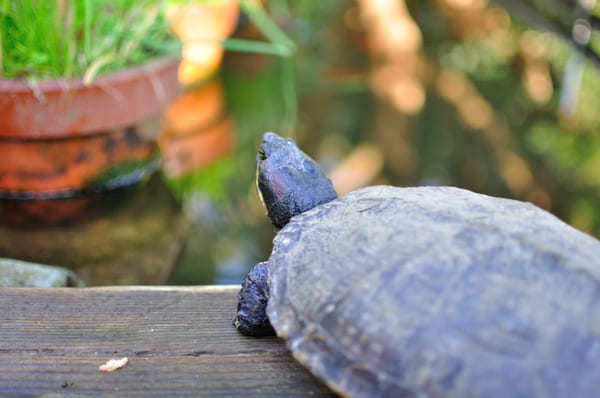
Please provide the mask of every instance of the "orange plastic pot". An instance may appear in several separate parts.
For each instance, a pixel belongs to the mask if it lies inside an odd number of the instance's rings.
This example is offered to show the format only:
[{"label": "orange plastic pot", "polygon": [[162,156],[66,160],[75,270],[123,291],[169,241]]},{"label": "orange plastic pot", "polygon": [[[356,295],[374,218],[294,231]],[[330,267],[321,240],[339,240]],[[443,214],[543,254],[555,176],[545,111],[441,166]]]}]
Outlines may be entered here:
[{"label": "orange plastic pot", "polygon": [[178,177],[201,169],[230,154],[233,150],[235,145],[234,124],[231,118],[225,115],[225,101],[221,83],[217,78],[201,86],[190,89],[181,95],[166,111],[164,116],[163,131],[159,137],[158,142],[163,157],[163,170],[168,177]]},{"label": "orange plastic pot", "polygon": [[161,135],[159,142],[164,164],[163,167],[165,174],[170,177],[179,177],[192,172],[205,168],[216,161],[229,155],[233,152],[235,146],[234,125],[230,118],[225,118],[213,125],[200,129],[195,133],[183,136],[175,136]]},{"label": "orange plastic pot", "polygon": [[197,133],[200,129],[214,123],[221,118],[225,110],[225,98],[220,80],[214,79],[201,86],[188,90],[178,97],[176,101],[171,105],[167,109],[164,114],[164,132],[170,136],[178,136]]},{"label": "orange plastic pot", "polygon": [[222,0],[213,2],[201,2],[197,1],[181,5],[175,5],[171,6],[168,13],[173,31],[183,43],[182,54],[183,59],[179,71],[179,81],[185,85],[190,85],[205,79],[216,71],[220,65],[225,51],[219,42],[225,39],[232,34],[236,27],[240,11],[238,0]]},{"label": "orange plastic pot", "polygon": [[140,164],[150,159],[155,151],[155,141],[139,133],[136,124],[158,114],[174,100],[180,91],[177,76],[178,61],[171,58],[160,58],[149,63],[102,76],[90,85],[86,85],[79,79],[57,79],[38,83],[33,87],[23,80],[0,80],[0,178],[0,196],[25,198],[63,196],[67,193],[86,189],[94,186],[102,175],[120,165]]}]

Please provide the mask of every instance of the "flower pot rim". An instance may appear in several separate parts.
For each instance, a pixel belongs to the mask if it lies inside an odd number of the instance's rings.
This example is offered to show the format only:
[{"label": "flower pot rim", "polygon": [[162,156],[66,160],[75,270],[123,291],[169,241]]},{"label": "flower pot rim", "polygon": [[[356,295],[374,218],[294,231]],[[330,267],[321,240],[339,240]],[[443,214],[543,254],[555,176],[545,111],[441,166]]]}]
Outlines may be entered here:
[{"label": "flower pot rim", "polygon": [[0,79],[0,139],[41,139],[64,138],[88,135],[130,125],[159,113],[177,97],[180,88],[177,78],[179,60],[171,56],[159,56],[147,62],[102,75],[89,84],[85,84],[81,77],[48,79],[37,82],[33,85],[25,79]]},{"label": "flower pot rim", "polygon": [[5,93],[13,93],[30,92],[34,94],[37,92],[42,93],[50,91],[59,91],[67,89],[71,90],[86,89],[92,87],[102,87],[119,82],[127,81],[143,72],[150,72],[180,61],[172,56],[164,55],[158,56],[144,63],[133,65],[103,74],[94,79],[91,83],[85,84],[82,77],[72,77],[68,78],[62,77],[49,78],[41,80],[36,80],[30,81],[25,78],[11,78],[13,79],[0,78],[0,94]]}]

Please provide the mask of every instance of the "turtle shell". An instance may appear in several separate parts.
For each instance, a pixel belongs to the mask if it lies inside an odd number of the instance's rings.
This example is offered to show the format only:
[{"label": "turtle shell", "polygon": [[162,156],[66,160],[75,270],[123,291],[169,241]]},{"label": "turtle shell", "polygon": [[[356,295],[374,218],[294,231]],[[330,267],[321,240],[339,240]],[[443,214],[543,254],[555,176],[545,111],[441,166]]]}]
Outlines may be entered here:
[{"label": "turtle shell", "polygon": [[285,339],[294,356],[337,392],[347,396],[440,397],[592,397],[600,392],[600,242],[533,205],[517,201],[490,197],[451,187],[400,188],[380,186],[358,190],[293,218],[277,235],[269,262],[270,297],[266,313],[278,335]]}]

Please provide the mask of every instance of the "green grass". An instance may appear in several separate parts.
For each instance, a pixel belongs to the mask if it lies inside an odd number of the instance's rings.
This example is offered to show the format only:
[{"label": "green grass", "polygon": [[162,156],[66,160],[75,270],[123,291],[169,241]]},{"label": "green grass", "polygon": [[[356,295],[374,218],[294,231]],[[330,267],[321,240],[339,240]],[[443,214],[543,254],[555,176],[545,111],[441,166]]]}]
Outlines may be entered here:
[{"label": "green grass", "polygon": [[177,48],[177,40],[170,34],[164,14],[164,1],[151,0],[0,0],[0,75],[4,78],[17,78],[24,77],[35,80],[57,77],[84,77],[90,81],[97,75],[149,60],[157,55]]},{"label": "green grass", "polygon": [[[27,78],[30,82],[59,77],[82,77],[88,84],[98,75],[147,61],[161,54],[177,55],[181,45],[171,33],[164,12],[168,0],[0,0],[0,78]],[[256,0],[239,0],[243,9],[262,32],[269,42],[229,39],[222,43],[227,50],[255,52],[284,56],[291,56],[295,50],[294,43],[277,27]]]}]

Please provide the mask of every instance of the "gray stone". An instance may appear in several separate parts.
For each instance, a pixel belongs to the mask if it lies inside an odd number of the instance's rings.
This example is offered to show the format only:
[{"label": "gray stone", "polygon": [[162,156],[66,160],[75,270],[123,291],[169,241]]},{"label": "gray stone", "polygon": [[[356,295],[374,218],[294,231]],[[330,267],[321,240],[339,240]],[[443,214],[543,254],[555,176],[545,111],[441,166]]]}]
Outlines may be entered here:
[{"label": "gray stone", "polygon": [[0,258],[0,286],[5,287],[63,287],[72,286],[83,287],[83,283],[72,271],[59,267],[44,265],[6,258]]},{"label": "gray stone", "polygon": [[294,217],[277,235],[269,262],[269,285],[268,316],[279,337],[284,338],[296,358],[343,396],[444,397],[593,397],[600,391],[600,242],[531,204],[486,196],[451,187],[396,188],[380,186],[358,190]]}]

